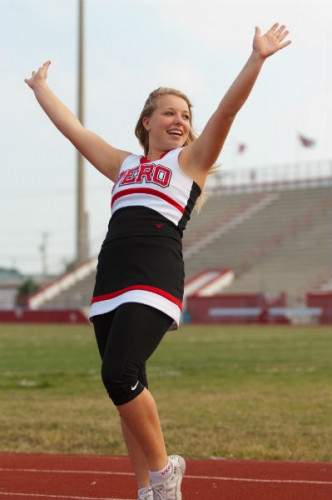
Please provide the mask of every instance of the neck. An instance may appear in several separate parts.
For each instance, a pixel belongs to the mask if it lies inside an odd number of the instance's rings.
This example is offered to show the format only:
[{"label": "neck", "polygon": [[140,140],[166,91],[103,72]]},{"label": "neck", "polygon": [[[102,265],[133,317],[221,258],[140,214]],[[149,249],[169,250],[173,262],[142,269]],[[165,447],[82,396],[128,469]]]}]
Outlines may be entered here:
[{"label": "neck", "polygon": [[160,159],[163,155],[165,155],[168,151],[152,148],[150,148],[146,156],[148,159],[152,161]]}]

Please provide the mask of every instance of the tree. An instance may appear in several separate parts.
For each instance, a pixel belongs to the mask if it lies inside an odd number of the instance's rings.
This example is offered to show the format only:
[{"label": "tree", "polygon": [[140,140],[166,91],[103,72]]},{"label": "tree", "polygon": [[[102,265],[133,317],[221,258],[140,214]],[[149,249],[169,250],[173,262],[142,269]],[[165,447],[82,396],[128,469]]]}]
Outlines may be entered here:
[{"label": "tree", "polygon": [[38,291],[39,287],[35,281],[31,278],[27,278],[17,289],[17,293],[15,303],[16,301],[16,305],[21,306],[27,306],[29,297],[37,291]]}]

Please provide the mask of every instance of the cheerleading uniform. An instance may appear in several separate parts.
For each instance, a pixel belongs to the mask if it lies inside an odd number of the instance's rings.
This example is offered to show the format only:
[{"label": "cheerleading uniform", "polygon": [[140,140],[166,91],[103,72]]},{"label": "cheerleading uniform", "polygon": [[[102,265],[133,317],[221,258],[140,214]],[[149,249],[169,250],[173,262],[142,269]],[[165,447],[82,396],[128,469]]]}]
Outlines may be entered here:
[{"label": "cheerleading uniform", "polygon": [[107,233],[98,258],[96,281],[90,308],[90,318],[112,311],[122,304],[133,302],[144,304],[157,309],[172,318],[176,328],[179,324],[184,290],[184,266],[182,252],[182,235],[201,190],[197,183],[187,176],[179,165],[178,159],[181,148],[176,148],[166,153],[158,160],[151,161],[144,157],[132,154],[125,158],[119,170],[118,176],[113,186],[111,203],[112,213]]}]

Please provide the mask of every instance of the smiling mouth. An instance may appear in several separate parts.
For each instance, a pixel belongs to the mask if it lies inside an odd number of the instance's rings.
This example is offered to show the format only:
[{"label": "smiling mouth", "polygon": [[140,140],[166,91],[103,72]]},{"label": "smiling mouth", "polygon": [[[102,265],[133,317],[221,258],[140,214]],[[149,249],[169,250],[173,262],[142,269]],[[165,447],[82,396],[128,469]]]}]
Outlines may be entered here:
[{"label": "smiling mouth", "polygon": [[181,131],[167,131],[168,134],[174,137],[181,137],[183,136],[183,132]]}]

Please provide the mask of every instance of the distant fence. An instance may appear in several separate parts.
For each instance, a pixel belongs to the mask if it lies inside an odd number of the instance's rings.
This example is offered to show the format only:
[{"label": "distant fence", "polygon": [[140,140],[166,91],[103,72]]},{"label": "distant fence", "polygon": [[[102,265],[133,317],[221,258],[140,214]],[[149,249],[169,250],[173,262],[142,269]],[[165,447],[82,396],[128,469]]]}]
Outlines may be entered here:
[{"label": "distant fence", "polygon": [[191,296],[187,297],[185,318],[186,322],[201,324],[332,324],[332,293],[327,301],[324,297],[324,303],[320,300],[311,298],[308,302],[306,306],[298,307],[287,307],[285,294],[282,294],[273,300],[269,299],[262,294],[240,294],[218,295],[207,297]]},{"label": "distant fence", "polygon": [[211,192],[218,191],[228,192],[232,193],[236,192],[267,191],[271,190],[276,191],[283,191],[289,189],[330,186],[332,186],[332,159],[303,162],[298,162],[265,167],[254,167],[242,169],[234,168],[231,170],[221,168],[208,178],[207,190]]}]

